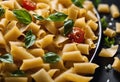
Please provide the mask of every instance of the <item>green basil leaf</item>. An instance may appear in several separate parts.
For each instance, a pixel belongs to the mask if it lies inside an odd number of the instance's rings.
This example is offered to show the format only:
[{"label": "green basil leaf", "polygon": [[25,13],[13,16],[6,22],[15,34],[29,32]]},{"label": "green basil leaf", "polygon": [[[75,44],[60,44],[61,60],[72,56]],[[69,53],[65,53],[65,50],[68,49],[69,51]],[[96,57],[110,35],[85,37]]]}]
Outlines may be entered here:
[{"label": "green basil leaf", "polygon": [[17,77],[21,77],[26,76],[25,72],[21,70],[17,70],[13,72],[12,71],[12,76]]},{"label": "green basil leaf", "polygon": [[114,45],[115,41],[115,39],[113,38],[105,37],[104,40],[104,45],[108,47],[111,47],[111,45]]},{"label": "green basil leaf", "polygon": [[108,25],[106,17],[102,17],[101,20],[102,28],[105,29],[106,29]]},{"label": "green basil leaf", "polygon": [[45,62],[50,63],[54,63],[59,62],[61,58],[60,57],[58,54],[51,52],[49,52],[45,54],[43,58]]},{"label": "green basil leaf", "polygon": [[34,44],[36,37],[32,32],[31,30],[27,32],[25,38],[25,44],[26,48],[28,48],[32,46]]},{"label": "green basil leaf", "polygon": [[37,14],[33,14],[34,18],[41,21],[41,20],[45,20],[43,17]]},{"label": "green basil leaf", "polygon": [[0,56],[0,61],[6,63],[13,63],[13,58],[11,54],[5,54]]},{"label": "green basil leaf", "polygon": [[64,22],[64,36],[68,35],[73,29],[74,23],[75,22],[71,19],[68,19],[68,20]]},{"label": "green basil leaf", "polygon": [[0,17],[4,15],[5,11],[5,8],[4,10],[1,6],[0,9]]},{"label": "green basil leaf", "polygon": [[71,0],[75,6],[76,5],[78,7],[83,8],[83,5],[82,5],[85,0]]},{"label": "green basil leaf", "polygon": [[92,0],[95,7],[98,7],[99,3],[100,5],[101,0]]},{"label": "green basil leaf", "polygon": [[17,19],[21,22],[25,24],[28,24],[32,22],[32,18],[30,14],[25,10],[21,9],[15,9],[17,10],[13,10],[13,12]]},{"label": "green basil leaf", "polygon": [[65,14],[60,12],[56,12],[56,13],[50,15],[46,20],[57,22],[58,21],[64,21],[67,17],[68,15]]}]

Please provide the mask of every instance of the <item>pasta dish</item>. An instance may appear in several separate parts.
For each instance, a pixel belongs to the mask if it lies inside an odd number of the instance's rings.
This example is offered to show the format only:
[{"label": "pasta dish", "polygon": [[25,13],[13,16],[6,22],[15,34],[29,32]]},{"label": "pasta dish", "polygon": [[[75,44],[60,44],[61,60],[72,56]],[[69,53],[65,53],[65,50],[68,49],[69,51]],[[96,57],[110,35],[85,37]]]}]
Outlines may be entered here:
[{"label": "pasta dish", "polygon": [[95,49],[96,47],[95,41],[98,40],[98,35],[94,34],[97,32],[98,28],[98,19],[94,11],[94,7],[91,1],[87,0],[0,0],[0,82],[88,82],[94,77],[90,76],[85,76],[94,74],[95,69],[99,66],[97,65],[89,62],[88,56],[89,56],[91,50]]}]

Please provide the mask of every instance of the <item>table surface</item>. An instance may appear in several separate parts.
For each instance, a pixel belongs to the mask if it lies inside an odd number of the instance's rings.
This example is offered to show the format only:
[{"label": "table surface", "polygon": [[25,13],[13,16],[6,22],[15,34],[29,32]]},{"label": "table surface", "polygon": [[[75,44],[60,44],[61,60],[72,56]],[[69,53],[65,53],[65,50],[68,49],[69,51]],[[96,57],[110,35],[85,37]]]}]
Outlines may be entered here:
[{"label": "table surface", "polygon": [[[96,72],[95,72],[93,80],[90,82],[120,82],[120,73],[119,73],[112,69],[108,71],[106,71],[105,66],[109,65],[107,64],[112,64],[114,60],[114,58],[108,58],[100,57],[96,55],[96,57],[95,57],[93,62],[97,63],[97,64],[101,66],[97,69],[96,68]],[[102,16],[106,16],[108,18],[108,22],[112,22],[114,24],[109,26],[109,27],[115,30],[115,22],[120,22],[120,17],[116,19],[112,20],[111,19],[111,14],[100,14],[101,18]],[[120,0],[102,0],[101,3],[106,3],[110,5],[112,4],[116,4],[118,7],[120,11]],[[120,38],[120,34],[117,34],[117,36],[115,38],[116,41],[115,44],[119,44],[120,45]],[[102,44],[104,44],[102,40],[100,46],[100,47],[98,51],[98,54],[100,52],[101,48],[106,47]],[[119,48],[115,56],[118,56],[120,59],[120,46],[119,47]],[[102,39],[103,41],[104,36],[103,34]]]}]

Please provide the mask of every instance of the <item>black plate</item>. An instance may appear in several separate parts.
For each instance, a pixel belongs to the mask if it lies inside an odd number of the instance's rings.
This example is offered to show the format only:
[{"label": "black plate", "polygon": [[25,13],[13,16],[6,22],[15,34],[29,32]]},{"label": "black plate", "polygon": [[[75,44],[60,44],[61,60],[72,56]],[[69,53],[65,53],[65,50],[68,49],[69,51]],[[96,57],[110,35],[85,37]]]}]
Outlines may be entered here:
[{"label": "black plate", "polygon": [[[109,65],[107,64],[112,64],[114,60],[114,58],[109,58],[99,57],[97,53],[95,56],[95,57],[92,62],[96,63],[101,66],[97,69],[96,68],[96,72],[95,72],[93,80],[90,82],[120,82],[120,73],[115,71],[116,70],[112,69],[108,71],[105,69],[105,66]],[[115,22],[120,22],[120,17],[116,19],[112,20],[114,19],[111,19],[111,14],[100,14],[101,18],[102,16],[106,16],[108,20],[107,21],[107,22],[111,22],[114,24],[108,26],[110,27],[110,28],[115,30]],[[116,4],[118,7],[120,11],[120,0],[102,0],[102,3],[106,3],[110,5],[112,4]],[[104,35],[102,35],[102,38],[100,46],[97,52],[99,53],[102,48],[106,46],[102,45],[104,44],[104,40],[103,42],[104,38]],[[118,35],[115,37],[116,42],[115,40],[115,44],[119,44],[120,45],[120,34],[116,34]],[[118,56],[120,59],[120,46],[119,48],[115,56]]]}]

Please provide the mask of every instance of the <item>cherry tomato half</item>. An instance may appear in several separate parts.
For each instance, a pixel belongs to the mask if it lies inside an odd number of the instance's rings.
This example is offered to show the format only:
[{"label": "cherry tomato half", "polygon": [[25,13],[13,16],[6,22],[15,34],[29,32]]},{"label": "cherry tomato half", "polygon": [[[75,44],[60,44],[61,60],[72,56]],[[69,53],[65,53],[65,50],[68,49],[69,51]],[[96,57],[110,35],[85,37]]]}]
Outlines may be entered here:
[{"label": "cherry tomato half", "polygon": [[22,0],[22,5],[25,9],[30,10],[35,10],[36,8],[36,3],[30,0]]},{"label": "cherry tomato half", "polygon": [[73,42],[79,43],[83,43],[84,41],[84,34],[85,32],[81,29],[78,27],[73,27],[73,29],[71,33],[69,35],[68,33],[68,38]]}]

